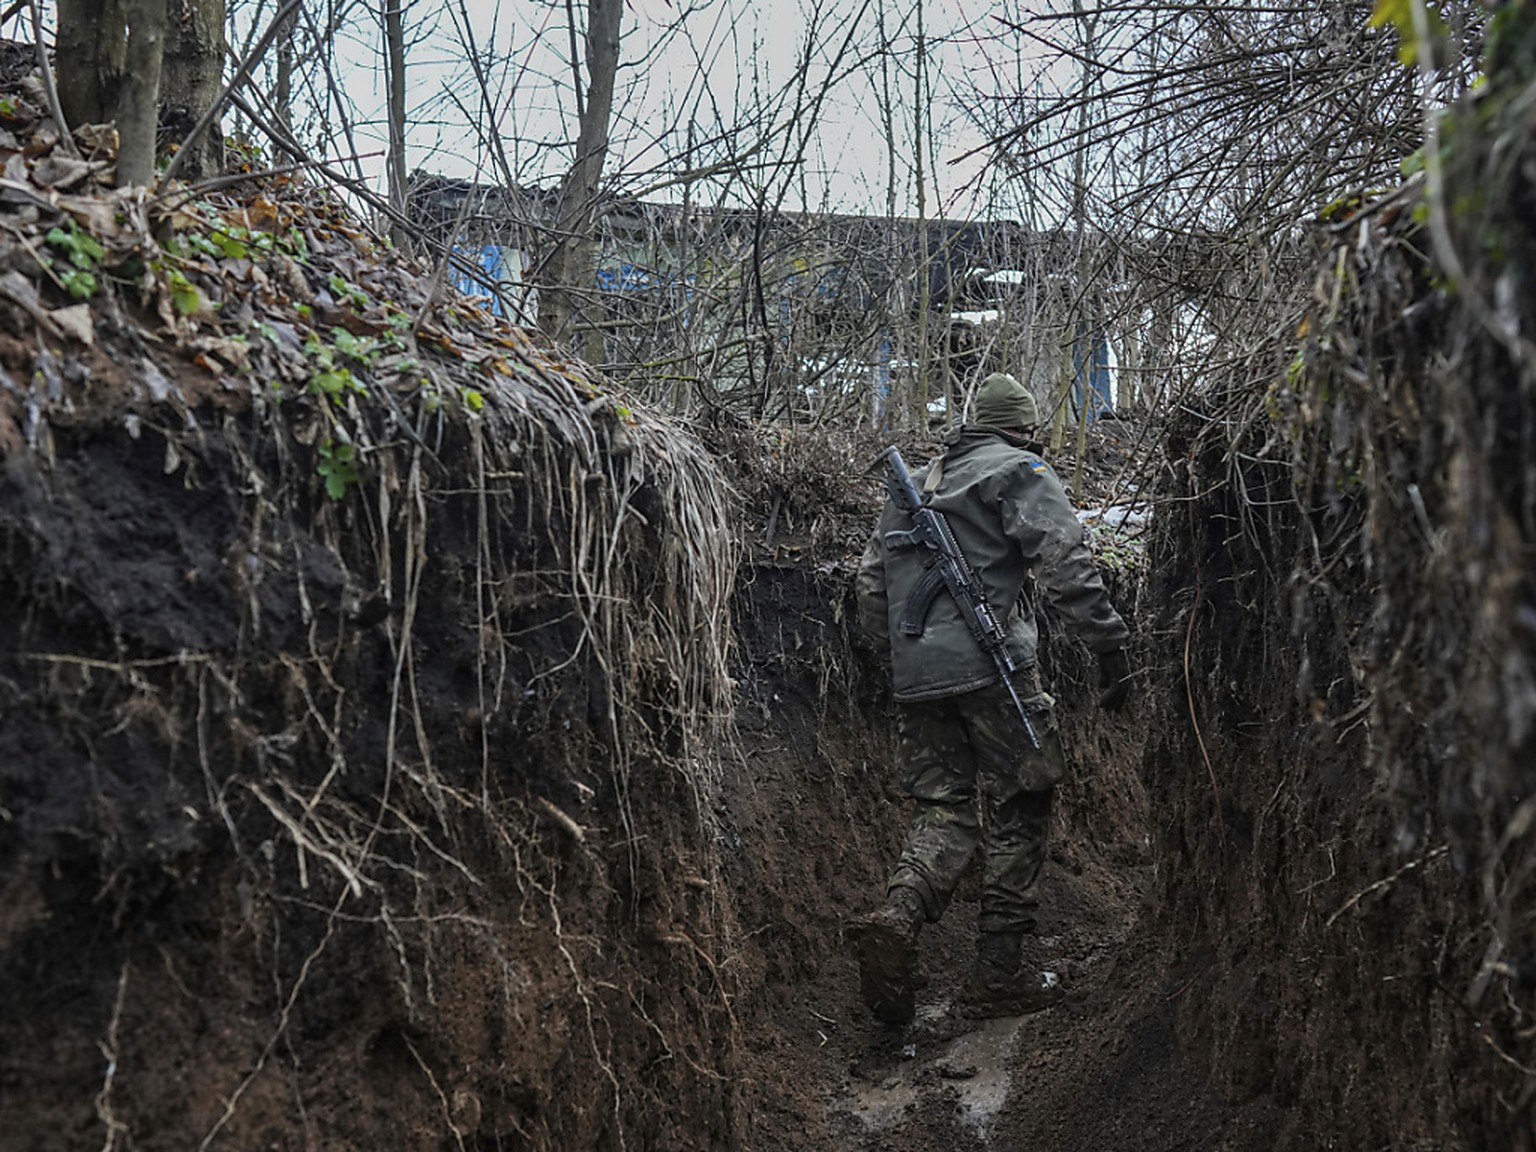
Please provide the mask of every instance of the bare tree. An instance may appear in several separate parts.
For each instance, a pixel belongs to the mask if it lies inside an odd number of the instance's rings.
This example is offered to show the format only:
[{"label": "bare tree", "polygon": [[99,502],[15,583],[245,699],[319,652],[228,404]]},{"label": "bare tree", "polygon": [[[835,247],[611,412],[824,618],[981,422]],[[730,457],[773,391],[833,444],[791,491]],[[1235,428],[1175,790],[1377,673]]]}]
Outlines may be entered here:
[{"label": "bare tree", "polygon": [[[991,57],[1029,56],[1039,62],[1034,81],[1008,82],[1000,72],[956,95],[989,138],[994,171],[1070,228],[1080,241],[1068,303],[1076,317],[1062,316],[1061,339],[1070,347],[1086,326],[1119,341],[1120,400],[1178,398],[1215,363],[1230,361],[1251,341],[1267,339],[1278,319],[1300,311],[1312,262],[1304,224],[1358,188],[1393,181],[1423,139],[1415,76],[1398,65],[1395,39],[1369,27],[1370,3],[1338,0],[1323,5],[1281,4],[1209,6],[1147,4],[1134,0],[1080,0],[1067,11],[1031,14],[1022,3],[1003,3],[983,41]],[[1441,99],[1471,79],[1462,64],[1437,73]],[[1070,411],[1077,388],[1057,392],[1058,420]],[[1079,374],[1062,361],[1061,385]]]},{"label": "bare tree", "polygon": [[59,0],[56,57],[59,76],[59,95],[63,111],[70,124],[106,122],[114,118],[125,66],[127,15],[125,0]]},{"label": "bare tree", "polygon": [[[540,322],[544,329],[559,338],[571,338],[582,300],[595,301],[592,285],[595,274],[595,229],[599,190],[607,151],[618,61],[623,0],[589,0],[584,59],[586,76],[585,97],[579,78],[576,86],[579,128],[574,159],[561,184],[557,197],[553,247],[546,265],[540,297]],[[588,359],[602,360],[600,334],[589,328]],[[573,69],[580,69],[573,57]]]},{"label": "bare tree", "polygon": [[154,177],[163,57],[167,27],[167,0],[125,0],[125,14],[130,31],[126,38],[125,67],[116,114],[119,127],[120,144],[117,165],[117,181],[121,186],[147,185]]},{"label": "bare tree", "polygon": [[[62,112],[70,124],[117,121],[124,148],[118,176],[122,183],[146,183],[154,173],[154,143],[161,123],[185,138],[214,103],[222,85],[225,0],[60,0],[56,56]],[[183,172],[195,176],[215,170],[222,160],[222,134],[204,131],[191,144],[194,153],[181,160]]]},{"label": "bare tree", "polygon": [[223,163],[224,136],[216,123],[193,135],[193,130],[217,101],[222,88],[226,51],[225,34],[226,0],[163,0],[167,7],[168,31],[162,68],[160,99],[161,119],[189,153],[178,160],[181,175],[193,179],[219,171]]},{"label": "bare tree", "polygon": [[[387,175],[389,204],[399,218],[403,219],[407,211],[406,116],[406,81],[405,70],[406,48],[403,14],[404,0],[381,0],[381,17],[383,29],[385,74],[387,89],[387,128],[388,136]],[[407,237],[398,223],[391,228],[397,245],[404,246]]]}]

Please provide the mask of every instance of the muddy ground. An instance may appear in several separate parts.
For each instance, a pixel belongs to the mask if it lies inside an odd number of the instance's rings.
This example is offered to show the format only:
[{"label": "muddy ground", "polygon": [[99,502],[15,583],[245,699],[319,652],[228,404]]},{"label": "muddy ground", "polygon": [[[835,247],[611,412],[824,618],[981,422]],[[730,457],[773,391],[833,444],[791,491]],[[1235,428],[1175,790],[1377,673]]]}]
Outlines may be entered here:
[{"label": "muddy ground", "polygon": [[[0,1148],[55,1149],[101,1140],[117,1148],[570,1147],[869,1149],[1259,1148],[1181,1055],[1172,1017],[1178,998],[1201,992],[1187,971],[1169,967],[1144,926],[1155,885],[1149,807],[1138,776],[1146,702],[1111,720],[1092,711],[1087,656],[1057,636],[1049,656],[1075,772],[1063,789],[1036,954],[1071,990],[1062,1006],[1036,1017],[962,1026],[948,1011],[971,951],[976,895],[969,883],[925,944],[920,1019],[902,1032],[875,1026],[860,1004],[844,928],[876,899],[899,845],[906,809],[893,784],[890,706],[880,665],[851,633],[851,567],[877,491],[861,456],[836,449],[847,474],[827,491],[779,501],[772,547],[765,542],[770,507],[743,509],[735,601],[734,718],[714,814],[716,871],[687,828],[685,796],[637,786],[634,818],[660,846],[644,851],[638,888],[628,847],[585,851],[532,806],[547,798],[603,841],[604,744],[556,754],[557,737],[592,727],[593,666],[538,689],[539,648],[527,648],[513,676],[539,698],[490,731],[504,787],[492,789],[524,839],[497,845],[498,824],[447,822],[438,843],[462,873],[426,866],[420,841],[407,851],[409,923],[380,933],[370,901],[354,916],[319,915],[346,904],[345,886],[326,885],[324,860],[295,850],[248,797],[303,769],[302,714],[332,686],[387,701],[390,621],[369,620],[353,586],[367,563],[302,530],[255,590],[229,580],[227,559],[248,526],[239,493],[220,476],[250,444],[228,425],[199,459],[200,481],[165,466],[164,447],[115,425],[55,432],[51,466],[13,458],[3,490],[8,616],[3,667],[7,848],[0,1090],[10,1116]],[[441,611],[421,611],[422,707],[443,789],[477,785],[477,727],[464,721],[477,643],[455,601],[463,525],[450,509],[431,548]],[[657,922],[685,928],[691,918],[708,960],[679,964],[675,945],[648,944]],[[347,758],[376,751],[382,712],[364,712],[343,739]],[[191,652],[234,653],[240,688],[218,681]],[[272,736],[226,743],[208,713]],[[430,828],[435,815],[427,787],[400,802]],[[373,785],[353,767],[345,803],[363,807]],[[521,629],[560,656],[561,634],[538,631],[536,609]],[[720,886],[704,907],[684,908],[688,886]],[[262,600],[260,641],[249,634],[252,593]],[[91,376],[99,389],[113,370],[98,360]],[[1116,592],[1134,617],[1134,582]],[[305,627],[299,584],[316,607]]]},{"label": "muddy ground", "polygon": [[[1094,712],[1087,657],[1057,634],[1050,654],[1073,775],[1062,788],[1034,955],[1041,966],[1059,973],[1070,992],[1061,1006],[1036,1016],[977,1023],[960,1021],[950,1009],[974,952],[976,876],[965,882],[942,922],[924,931],[918,1019],[906,1030],[878,1026],[859,1003],[856,969],[843,944],[847,923],[877,902],[910,811],[894,784],[892,718],[878,661],[847,630],[852,563],[862,542],[853,505],[823,511],[843,529],[754,554],[738,599],[744,673],[738,710],[742,763],[730,804],[759,835],[745,837],[724,868],[770,967],[744,1010],[753,1099],[753,1147],[824,1149],[1200,1149],[1270,1147],[1265,1136],[1247,1134],[1247,1112],[1230,1108],[1185,1061],[1174,1033],[1174,1002],[1199,991],[1183,965],[1170,968],[1145,926],[1155,873],[1148,802],[1138,774],[1147,712],[1144,700],[1113,719]],[[1106,456],[1141,428],[1124,425],[1103,433]],[[1117,588],[1122,609],[1134,616],[1133,585]]]},{"label": "muddy ground", "polygon": [[[1343,405],[1329,361],[1361,346],[1332,336],[1296,363],[1278,347],[1272,375],[1313,393],[1184,406],[1166,422],[1106,421],[1094,429],[1087,499],[1125,488],[1117,465],[1138,445],[1162,512],[1136,546],[1106,551],[1114,598],[1134,625],[1138,696],[1123,715],[1097,714],[1087,655],[1045,617],[1043,659],[1073,769],[1060,794],[1034,958],[1066,982],[1064,1003],[1034,1017],[961,1026],[948,1010],[970,959],[976,895],[969,882],[924,943],[919,1019],[899,1032],[874,1026],[858,1001],[845,928],[876,902],[903,833],[884,671],[852,632],[851,567],[880,498],[869,437],[670,421],[638,409],[538,338],[431,292],[429,271],[373,241],[324,190],[285,177],[158,211],[106,189],[104,160],[63,163],[35,92],[22,88],[7,112],[0,268],[0,1148],[23,1150],[693,1149],[1116,1152],[1531,1148],[1536,1054],[1527,904],[1532,639],[1530,400],[1470,393],[1419,330],[1337,371],[1356,385],[1383,363],[1398,375]],[[1411,231],[1399,238],[1390,323],[1436,292]],[[1320,265],[1374,276],[1381,228],[1363,229]],[[1478,564],[1419,565],[1418,535],[1451,531]],[[1408,433],[1426,377],[1461,423]],[[1426,673],[1453,652],[1480,692],[1461,703]],[[98,288],[79,299],[59,273],[70,252],[87,260]],[[1496,477],[1473,469],[1457,438],[1501,446]],[[1358,485],[1367,431],[1377,460],[1426,453]],[[1290,429],[1252,417],[1289,402],[1302,414]]]}]

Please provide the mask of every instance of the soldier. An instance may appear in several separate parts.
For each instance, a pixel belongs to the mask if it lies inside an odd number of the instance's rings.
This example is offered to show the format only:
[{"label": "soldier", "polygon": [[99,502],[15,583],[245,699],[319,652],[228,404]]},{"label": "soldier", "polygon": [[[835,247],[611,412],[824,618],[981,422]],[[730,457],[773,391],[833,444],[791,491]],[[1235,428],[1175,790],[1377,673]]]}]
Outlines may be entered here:
[{"label": "soldier", "polygon": [[1013,680],[1042,745],[1036,750],[994,663],[973,638],[949,594],[938,596],[916,636],[901,628],[911,596],[933,558],[923,546],[893,548],[885,534],[910,528],[909,518],[888,499],[860,565],[857,582],[861,626],[891,658],[897,711],[899,767],[916,808],[901,857],[887,884],[884,906],[854,924],[850,935],[859,964],[863,997],[879,1021],[904,1025],[914,1017],[919,928],[941,917],[972,854],[979,846],[984,860],[977,957],[960,999],[961,1013],[976,1017],[1020,1014],[1050,1006],[1063,992],[1021,961],[1022,940],[1034,931],[1038,876],[1045,857],[1054,788],[1066,770],[1051,698],[1039,683],[1033,613],[1021,598],[1028,574],[1100,660],[1100,706],[1112,711],[1122,708],[1129,690],[1128,629],[1109,600],[1064,489],[1030,438],[1040,419],[1033,396],[1012,376],[996,372],[984,380],[975,397],[974,420],[949,436],[944,453],[915,477],[928,507],[942,513],[1005,630],[1018,671]]}]

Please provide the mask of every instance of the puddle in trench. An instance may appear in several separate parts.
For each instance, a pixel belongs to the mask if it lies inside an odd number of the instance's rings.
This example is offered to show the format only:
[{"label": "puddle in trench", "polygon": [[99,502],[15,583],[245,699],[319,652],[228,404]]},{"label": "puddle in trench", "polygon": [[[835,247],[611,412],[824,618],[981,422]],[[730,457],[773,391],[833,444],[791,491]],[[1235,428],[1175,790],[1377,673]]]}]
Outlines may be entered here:
[{"label": "puddle in trench", "polygon": [[[879,1082],[853,1084],[848,1111],[871,1133],[897,1125],[927,1101],[943,1099],[956,1103],[961,1121],[985,1140],[993,1119],[1006,1101],[1012,1081],[1009,1069],[1010,1059],[1025,1017],[959,1022],[950,1015],[947,1002],[921,1008],[912,1030],[919,1039],[904,1050],[905,1060],[889,1067]],[[920,1039],[923,1035],[944,1034],[963,1024],[965,1031],[949,1040]]]}]

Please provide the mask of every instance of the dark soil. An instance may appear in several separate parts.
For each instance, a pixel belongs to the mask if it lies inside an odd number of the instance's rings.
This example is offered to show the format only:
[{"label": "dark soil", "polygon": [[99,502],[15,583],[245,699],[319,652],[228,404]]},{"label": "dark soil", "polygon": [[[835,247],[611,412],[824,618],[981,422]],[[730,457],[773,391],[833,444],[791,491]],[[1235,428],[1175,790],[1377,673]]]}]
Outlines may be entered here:
[{"label": "dark soil", "polygon": [[[894,1030],[875,1023],[859,1001],[857,974],[844,934],[848,923],[878,902],[909,813],[894,783],[892,719],[881,666],[849,633],[852,556],[825,557],[826,544],[808,536],[782,540],[776,558],[758,561],[739,595],[738,625],[747,666],[737,713],[747,774],[730,804],[756,831],[726,863],[746,925],[756,930],[766,967],[760,991],[739,1007],[752,1052],[754,1147],[825,1149],[1051,1148],[1063,1150],[1269,1147],[1244,1140],[1229,1109],[1186,1064],[1174,1034],[1174,1004],[1192,985],[1185,973],[1170,969],[1140,924],[1154,875],[1145,795],[1138,776],[1140,708],[1110,720],[1093,712],[1086,656],[1059,640],[1052,664],[1074,776],[1063,786],[1034,956],[1061,975],[1070,993],[1061,1006],[1037,1016],[977,1023],[960,1020],[950,1008],[973,955],[977,893],[974,875],[965,882],[942,922],[922,935],[923,989],[914,1025]],[[853,501],[871,498],[856,473],[842,477]],[[863,543],[844,515],[845,531],[822,534]]]},{"label": "dark soil", "polygon": [[[301,185],[263,190],[301,200],[283,226],[310,230],[301,261],[189,251],[177,259],[219,309],[153,308],[144,237],[79,191],[64,206],[18,179],[34,169],[18,143],[1,205],[11,234],[32,241],[67,218],[116,229],[86,318],[53,282],[8,280],[0,319],[0,1149],[682,1149],[1122,1152],[1532,1148],[1529,862],[1528,714],[1498,711],[1526,700],[1529,619],[1529,501],[1486,530],[1475,506],[1458,520],[1503,563],[1499,620],[1481,616],[1475,580],[1437,574],[1472,627],[1511,687],[1477,715],[1513,730],[1496,774],[1465,786],[1466,732],[1403,721],[1439,707],[1423,684],[1372,696],[1373,661],[1415,660],[1360,640],[1416,593],[1417,569],[1386,599],[1355,532],[1411,519],[1394,478],[1373,521],[1353,488],[1291,504],[1290,466],[1193,408],[1165,427],[1126,420],[1097,426],[1081,504],[1121,489],[1132,447],[1158,439],[1167,505],[1140,564],[1124,539],[1108,568],[1114,596],[1137,631],[1138,696],[1123,715],[1094,711],[1092,661],[1046,617],[1043,659],[1073,770],[1061,789],[1034,958],[1065,981],[1066,1000],[1036,1016],[963,1024],[949,1010],[973,949],[974,883],[924,935],[918,1020],[903,1030],[877,1026],[860,1003],[845,929],[876,902],[904,831],[884,670],[852,632],[851,570],[879,498],[868,437],[716,426],[686,430],[615,404],[582,370],[491,320],[442,310],[416,331],[410,371],[352,357],[360,386],[333,402],[314,383],[311,340],[380,336],[427,305],[419,268],[379,251]],[[341,431],[367,449],[355,476],[318,469]],[[1467,497],[1437,454],[1429,509]],[[729,666],[716,642],[736,543]],[[1373,732],[1405,741],[1407,766],[1381,757]],[[275,335],[236,347],[259,316]],[[1358,460],[1313,460],[1336,480]]]},{"label": "dark soil", "polygon": [[[657,939],[656,920],[685,932],[699,911],[652,881],[698,841],[679,778],[661,773],[632,811],[645,845],[608,848],[600,812],[616,810],[610,761],[587,689],[598,677],[580,660],[562,677],[535,674],[571,658],[570,628],[532,613],[503,620],[523,640],[506,668],[508,706],[492,717],[476,714],[476,629],[466,626],[455,574],[474,561],[473,537],[450,504],[427,541],[436,573],[414,631],[416,689],[406,700],[431,738],[431,759],[402,731],[402,769],[392,783],[382,771],[398,608],[375,613],[353,586],[367,558],[339,555],[297,523],[255,588],[241,580],[251,522],[222,445],[243,434],[232,424],[200,456],[200,484],[165,474],[163,446],[108,431],[57,435],[52,468],[13,458],[0,485],[0,592],[11,609],[0,623],[0,768],[5,800],[0,925],[0,1092],[7,1120],[0,1147],[69,1148],[94,1139],[132,1148],[229,1147],[428,1147],[481,1131],[546,1146],[604,1146],[624,1127],[646,1143],[705,1148],[728,1142],[730,1087],[693,1071],[718,1062],[731,1034],[713,976]],[[599,847],[585,849],[545,813],[575,813]],[[301,849],[272,815],[316,812]],[[654,1026],[687,1045],[665,1063]],[[694,1110],[656,1109],[661,1095],[693,1099]],[[344,717],[332,743],[319,737],[329,715]],[[653,1025],[618,1030],[638,1009]],[[357,890],[336,881],[338,872],[365,879]],[[615,1083],[650,1068],[647,1082]],[[343,695],[365,702],[343,713]]]},{"label": "dark soil", "polygon": [[[415,875],[390,899],[349,901],[322,859],[295,846],[252,800],[313,758],[312,789],[331,754],[303,720],[313,699],[388,702],[392,611],[371,613],[369,567],[296,523],[254,588],[239,579],[251,527],[237,460],[261,457],[238,418],[204,440],[193,481],[165,469],[164,440],[131,437],[120,422],[55,432],[51,467],[14,455],[0,490],[4,599],[16,608],[0,622],[0,770],[5,778],[4,919],[0,922],[2,1147],[53,1149],[99,1140],[125,1148],[238,1147],[501,1147],[898,1148],[1218,1148],[1229,1116],[1179,1054],[1171,1005],[1190,990],[1138,928],[1154,875],[1137,753],[1143,710],[1109,721],[1092,713],[1085,655],[1059,643],[1051,665],[1077,770],[1063,790],[1037,954],[1071,989],[1065,1004],[1039,1017],[962,1026],[947,1010],[971,951],[976,893],[968,886],[925,942],[920,1021],[900,1034],[873,1024],[860,1002],[843,928],[875,900],[903,833],[883,672],[849,632],[852,555],[873,490],[865,477],[812,517],[784,501],[775,548],[755,550],[737,578],[736,738],[727,755],[717,817],[718,882],[662,771],[633,793],[634,819],[649,830],[639,869],[601,814],[613,808],[590,698],[596,669],[559,677],[497,721],[498,803],[526,839],[498,842],[498,823],[448,821],[438,845],[483,882],[471,883],[408,836],[391,853]],[[457,582],[473,539],[450,503],[434,521],[432,595],[418,625],[420,697],[442,789],[475,789],[481,773],[472,668],[477,644]],[[570,637],[534,610],[519,624],[513,700],[569,648]],[[358,712],[341,738],[348,764],[379,755],[383,712]],[[538,812],[542,798],[579,816],[594,844],[586,851]],[[336,782],[349,805],[366,808],[380,781],[355,767]],[[399,803],[423,827],[438,819],[430,788],[405,789]],[[390,928],[377,918],[401,900],[410,911]]]}]

